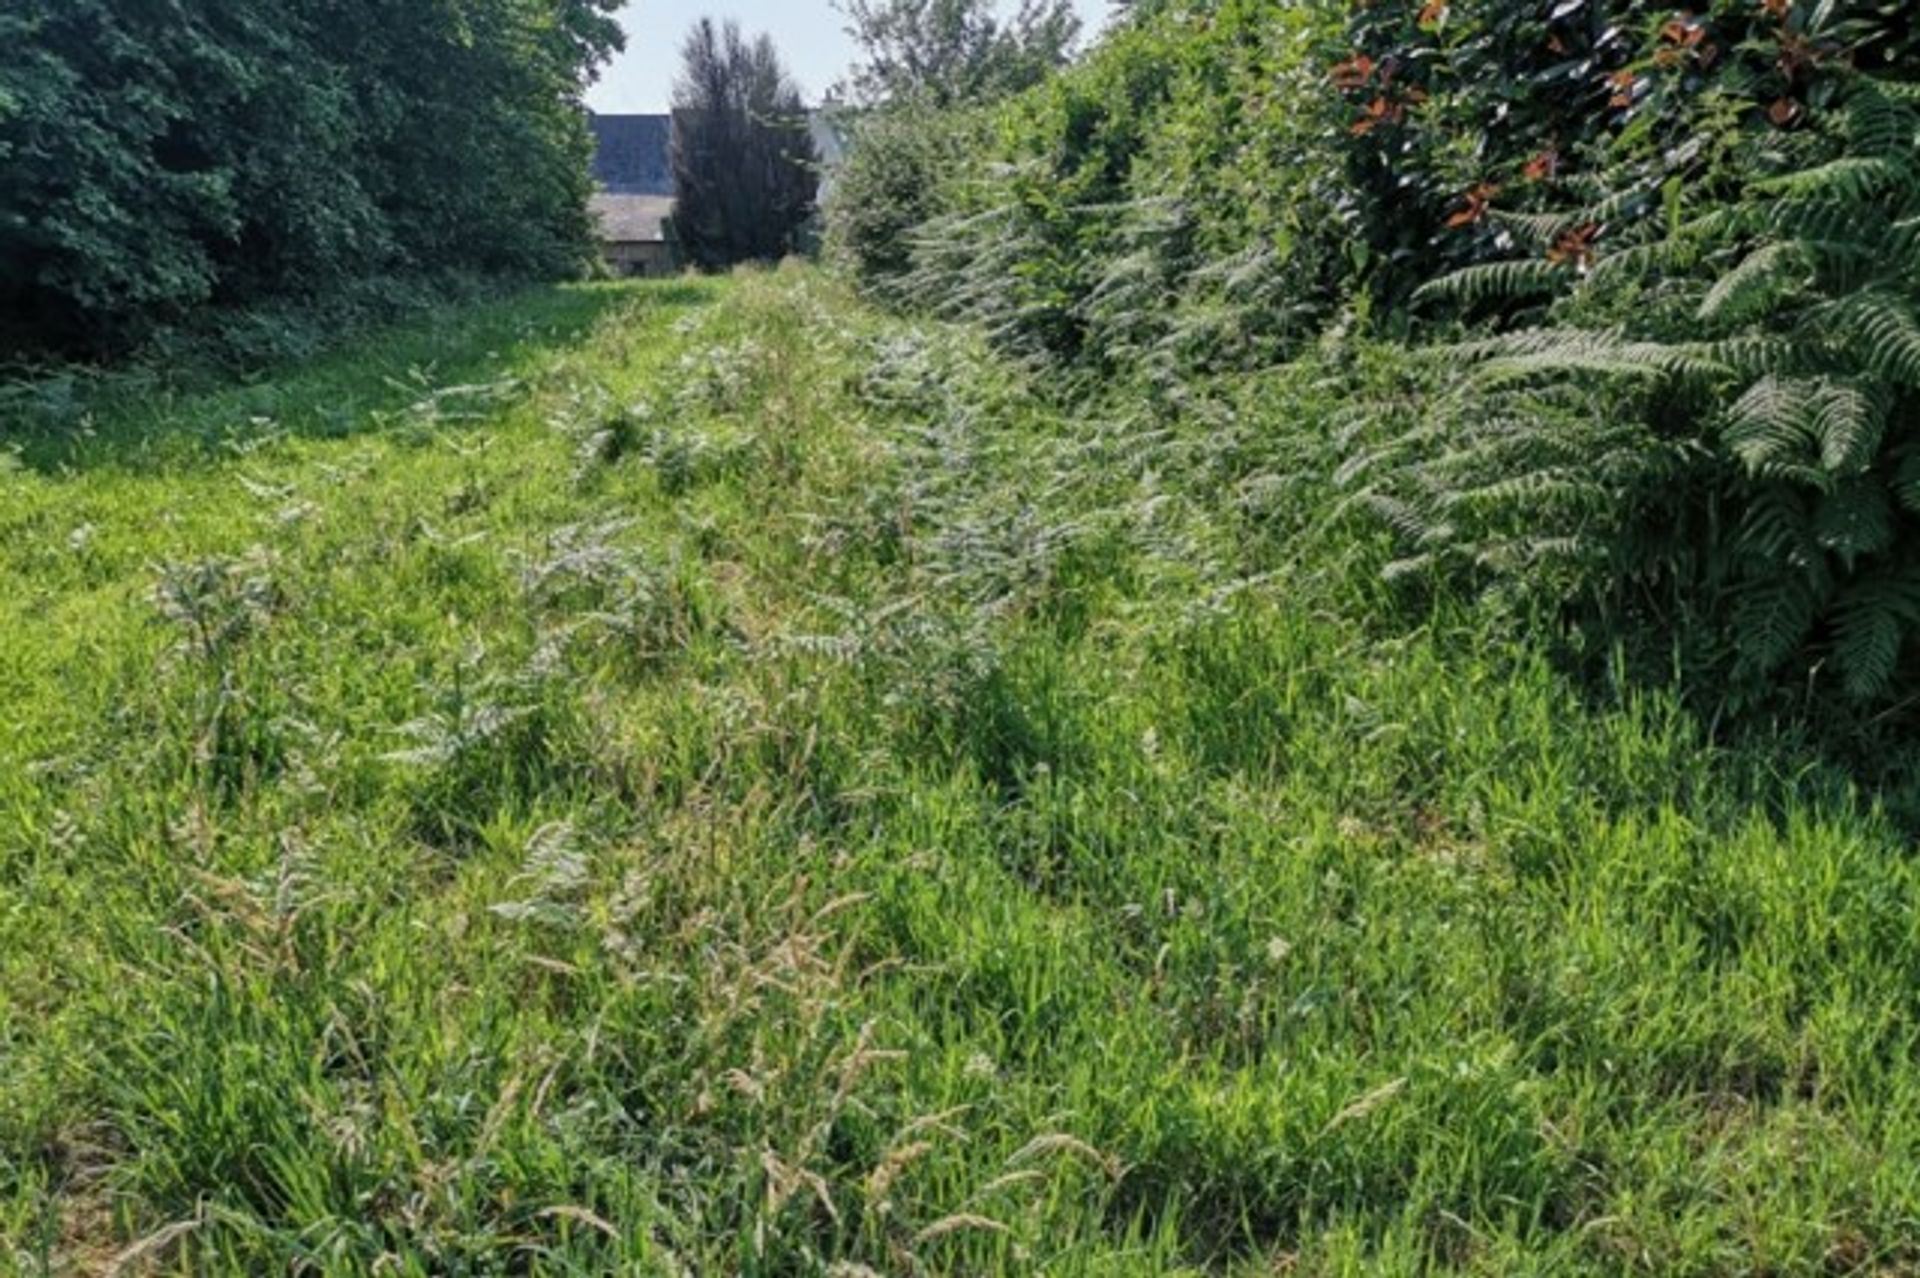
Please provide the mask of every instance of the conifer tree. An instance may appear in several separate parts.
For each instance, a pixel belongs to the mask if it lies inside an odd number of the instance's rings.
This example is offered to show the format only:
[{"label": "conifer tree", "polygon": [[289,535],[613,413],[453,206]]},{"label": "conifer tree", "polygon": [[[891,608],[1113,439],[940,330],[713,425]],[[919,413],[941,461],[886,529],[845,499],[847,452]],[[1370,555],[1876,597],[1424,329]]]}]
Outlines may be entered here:
[{"label": "conifer tree", "polygon": [[763,34],[749,40],[734,21],[721,26],[704,17],[692,29],[683,48],[684,68],[675,86],[673,163],[676,191],[675,230],[683,252],[702,269],[720,269],[740,262],[774,260],[798,250],[814,212],[818,158],[800,91],[787,73],[770,38]]}]

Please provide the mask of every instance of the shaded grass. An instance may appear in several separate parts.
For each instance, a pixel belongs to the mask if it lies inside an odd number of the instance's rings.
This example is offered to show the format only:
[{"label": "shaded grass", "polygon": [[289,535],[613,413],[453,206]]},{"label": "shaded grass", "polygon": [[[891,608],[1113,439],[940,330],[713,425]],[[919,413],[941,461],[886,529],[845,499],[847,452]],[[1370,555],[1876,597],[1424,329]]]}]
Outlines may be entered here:
[{"label": "shaded grass", "polygon": [[[438,415],[458,421],[488,398],[513,392],[515,377],[582,337],[624,296],[615,286],[571,285],[528,290],[497,301],[441,305],[413,324],[375,330],[307,362],[263,366],[239,380],[199,369],[150,366],[100,372],[77,367],[0,387],[0,444],[18,463],[47,473],[104,467],[141,471],[230,461],[276,439],[341,438],[400,416],[436,394]],[[696,307],[710,298],[697,284],[661,285],[658,302]]]},{"label": "shaded grass", "polygon": [[[391,401],[370,390],[333,429],[268,433],[243,450],[0,475],[0,625],[0,1238],[18,1269],[98,1268],[128,1248],[161,1272],[723,1272],[1874,1273],[1920,1265],[1913,872],[1899,831],[1840,777],[1766,749],[1718,750],[1669,698],[1625,689],[1596,707],[1505,621],[1442,599],[1412,617],[1376,583],[1381,548],[1338,518],[1314,464],[1339,409],[1323,370],[1304,367],[1221,387],[1192,405],[1051,407],[958,334],[880,321],[807,271],[556,296],[393,336],[392,359],[436,343],[445,380]],[[352,363],[263,383],[289,420],[322,421]],[[165,406],[203,439],[235,390]],[[102,438],[154,435],[138,408],[113,407]],[[452,413],[436,388],[515,380]]]}]

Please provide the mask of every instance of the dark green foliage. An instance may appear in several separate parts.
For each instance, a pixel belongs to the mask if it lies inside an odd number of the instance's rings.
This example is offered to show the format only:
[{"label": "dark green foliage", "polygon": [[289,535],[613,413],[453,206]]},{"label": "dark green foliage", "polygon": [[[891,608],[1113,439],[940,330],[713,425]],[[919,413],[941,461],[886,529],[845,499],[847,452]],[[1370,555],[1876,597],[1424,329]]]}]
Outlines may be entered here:
[{"label": "dark green foliage", "polygon": [[[1507,255],[1513,236],[1503,215],[1564,205],[1568,189],[1597,181],[1611,191],[1630,181],[1656,189],[1662,176],[1684,169],[1698,193],[1728,177],[1713,162],[1701,105],[1727,93],[1744,100],[1799,104],[1812,88],[1810,72],[1840,47],[1803,28],[1815,5],[1794,6],[1783,23],[1754,0],[1720,0],[1682,10],[1658,0],[1578,0],[1574,3],[1516,4],[1505,0],[1437,0],[1424,4],[1353,6],[1346,33],[1347,55],[1329,71],[1329,87],[1343,102],[1351,221],[1379,265],[1365,279],[1377,302],[1396,307],[1435,273]],[[1584,240],[1567,239],[1562,255],[1580,257],[1590,249]]]},{"label": "dark green foliage", "polygon": [[[1911,7],[1874,1],[1768,4],[1721,0],[1683,13],[1643,0],[1570,3],[1176,0],[1137,8],[1085,61],[986,115],[987,156],[953,168],[935,191],[902,179],[890,220],[838,210],[835,223],[864,282],[934,313],[979,323],[1005,351],[1099,383],[1138,378],[1144,393],[1184,397],[1197,378],[1296,357],[1310,339],[1368,333],[1406,341],[1425,323],[1498,325],[1495,339],[1447,348],[1438,367],[1481,364],[1470,384],[1424,402],[1417,427],[1391,428],[1403,405],[1386,405],[1355,438],[1348,481],[1407,538],[1401,576],[1453,563],[1507,590],[1600,598],[1606,633],[1682,647],[1694,669],[1732,671],[1742,699],[1812,667],[1867,699],[1900,693],[1907,635],[1920,603],[1901,571],[1920,514],[1920,460],[1909,460],[1920,336],[1913,88],[1916,47]],[[875,149],[874,172],[933,173],[929,131]],[[925,213],[918,231],[884,238],[891,225]]]},{"label": "dark green foliage", "polygon": [[[1748,691],[1785,667],[1868,700],[1907,690],[1911,641],[1920,631],[1920,581],[1911,569],[1920,546],[1920,455],[1912,432],[1920,416],[1920,255],[1913,250],[1920,216],[1920,117],[1901,86],[1854,75],[1825,86],[1835,109],[1812,112],[1804,135],[1756,134],[1742,149],[1750,176],[1742,192],[1654,231],[1628,225],[1567,300],[1562,324],[1521,331],[1461,353],[1482,360],[1478,375],[1442,413],[1445,427],[1387,487],[1418,490],[1415,535],[1422,555],[1462,556],[1502,576],[1530,559],[1511,550],[1541,539],[1606,565],[1602,589],[1615,596],[1653,582]],[[1508,410],[1522,396],[1533,404],[1563,380],[1646,384],[1646,392],[1601,394],[1599,410],[1582,419]],[[1475,295],[1525,279],[1516,271],[1496,278],[1491,267],[1438,282],[1428,296]],[[1496,496],[1475,518],[1457,518],[1466,491]]]},{"label": "dark green foliage", "polygon": [[446,273],[551,277],[578,269],[590,250],[581,94],[596,64],[620,43],[610,0],[463,0],[435,5],[389,0],[192,0],[174,5],[93,0],[20,0],[0,15],[0,260],[0,353],[120,350],[198,309],[321,296],[374,276]]},{"label": "dark green foliage", "polygon": [[[1392,334],[1406,331],[1410,296],[1439,273],[1510,257],[1520,222],[1570,205],[1620,198],[1607,227],[1666,218],[1673,180],[1697,197],[1730,196],[1740,184],[1736,123],[1757,106],[1793,122],[1830,105],[1834,68],[1903,56],[1912,46],[1909,17],[1881,3],[1787,5],[1781,18],[1746,0],[1723,0],[1686,16],[1646,0],[1514,4],[1504,0],[1366,4],[1345,0],[1172,0],[1135,8],[1087,59],[991,112],[990,142],[970,164],[950,166],[939,189],[900,203],[894,221],[928,210],[945,222],[857,260],[868,280],[894,270],[903,244],[918,239],[931,249],[905,293],[986,322],[1029,354],[1111,368],[1153,353],[1154,367],[1255,363],[1287,352],[1346,312]],[[1591,262],[1596,227],[1560,224],[1529,274],[1550,293],[1553,270]],[[1516,268],[1502,266],[1483,283],[1507,283]],[[889,161],[912,149],[888,138]]]},{"label": "dark green foliage", "polygon": [[979,141],[974,117],[958,112],[941,112],[906,107],[864,114],[853,121],[851,144],[825,205],[829,251],[869,287],[882,289],[900,280],[911,268],[914,242],[928,222],[941,212],[945,197],[944,175],[967,162],[968,146]]},{"label": "dark green foliage", "polygon": [[[926,251],[902,291],[949,314],[979,320],[1022,354],[1060,361],[1164,365],[1269,352],[1282,336],[1296,339],[1335,310],[1347,249],[1330,197],[1338,175],[1336,103],[1317,89],[1340,46],[1341,6],[1329,0],[1286,6],[1267,0],[1164,5],[1126,17],[1087,58],[1032,91],[990,110],[985,143],[968,164],[949,168],[937,191],[918,193],[915,210],[930,207],[940,219],[913,237]],[[873,253],[858,263],[867,268],[893,269],[895,258]]]},{"label": "dark green foliage", "polygon": [[863,57],[847,88],[866,108],[850,117],[853,137],[827,218],[829,246],[867,288],[884,291],[906,283],[917,241],[951,239],[949,228],[928,229],[960,201],[959,179],[995,149],[985,105],[1036,87],[1065,63],[1081,26],[1069,0],[1026,0],[1004,21],[987,0],[848,0],[842,7]]},{"label": "dark green foliage", "polygon": [[710,271],[748,261],[774,261],[800,249],[802,232],[814,215],[818,161],[800,91],[786,72],[769,37],[763,34],[749,42],[734,21],[721,27],[703,17],[690,32],[683,49],[684,67],[675,87],[673,165],[676,194],[675,231],[681,248],[694,263]]}]

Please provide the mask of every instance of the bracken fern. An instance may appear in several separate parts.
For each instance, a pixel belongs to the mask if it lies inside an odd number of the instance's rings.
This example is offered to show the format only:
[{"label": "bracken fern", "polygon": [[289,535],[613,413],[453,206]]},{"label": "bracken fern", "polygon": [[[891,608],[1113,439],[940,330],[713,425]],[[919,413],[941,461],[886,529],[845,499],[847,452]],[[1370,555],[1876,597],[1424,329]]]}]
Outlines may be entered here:
[{"label": "bracken fern", "polygon": [[[1535,565],[1527,546],[1559,546],[1609,568],[1606,590],[1655,579],[1678,591],[1680,608],[1709,616],[1741,676],[1771,677],[1797,662],[1868,701],[1894,693],[1920,617],[1920,590],[1907,564],[1920,540],[1920,443],[1912,431],[1920,404],[1920,119],[1907,88],[1855,75],[1837,106],[1803,138],[1752,145],[1757,162],[1771,158],[1777,168],[1750,182],[1738,201],[1637,234],[1624,226],[1618,245],[1589,263],[1535,257],[1472,267],[1430,284],[1423,297],[1469,304],[1561,290],[1559,321],[1446,349],[1475,370],[1392,467],[1374,469],[1362,492],[1375,505],[1391,503],[1420,560],[1450,554],[1507,572]],[[1521,239],[1549,246],[1574,227],[1604,227],[1631,202],[1619,197],[1572,214],[1515,219]],[[1591,416],[1556,411],[1587,386]],[[1606,328],[1575,326],[1568,317],[1615,313]]]}]

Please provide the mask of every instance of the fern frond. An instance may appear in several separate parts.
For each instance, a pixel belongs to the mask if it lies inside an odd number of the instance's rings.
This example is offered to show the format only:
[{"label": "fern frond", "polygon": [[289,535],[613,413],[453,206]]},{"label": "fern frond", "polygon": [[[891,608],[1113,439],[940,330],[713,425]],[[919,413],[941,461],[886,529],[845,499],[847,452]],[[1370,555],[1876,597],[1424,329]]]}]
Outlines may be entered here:
[{"label": "fern frond", "polygon": [[1473,265],[1436,279],[1420,287],[1414,294],[1414,302],[1449,301],[1469,305],[1495,298],[1520,298],[1553,291],[1571,278],[1572,272],[1567,266],[1542,259],[1522,259]]},{"label": "fern frond", "polygon": [[1487,511],[1518,503],[1536,513],[1550,509],[1563,509],[1604,502],[1605,498],[1581,472],[1565,468],[1550,467],[1508,476],[1491,482],[1447,492],[1440,499],[1440,508],[1450,512]]},{"label": "fern frond", "polygon": [[1736,545],[1741,554],[1767,564],[1769,574],[1788,568],[1803,569],[1823,561],[1813,541],[1807,504],[1800,493],[1787,484],[1774,483],[1763,486],[1752,495],[1741,522]]},{"label": "fern frond", "polygon": [[1901,507],[1909,513],[1920,514],[1920,449],[1909,449],[1899,460],[1893,483],[1893,492]]},{"label": "fern frond", "polygon": [[1904,163],[1879,156],[1846,155],[1818,166],[1754,183],[1754,190],[1760,195],[1787,196],[1802,200],[1819,199],[1863,203],[1898,187],[1911,171]]},{"label": "fern frond", "polygon": [[1903,638],[1903,628],[1897,616],[1887,607],[1861,604],[1841,612],[1835,617],[1835,656],[1847,692],[1856,699],[1867,700],[1880,695],[1890,685],[1897,666]]},{"label": "fern frond", "polygon": [[1812,431],[1819,444],[1822,467],[1836,475],[1857,475],[1868,469],[1876,458],[1884,435],[1886,412],[1884,403],[1859,385],[1833,384],[1822,388],[1815,396],[1810,406]]},{"label": "fern frond", "polygon": [[1508,579],[1531,574],[1546,564],[1574,565],[1581,564],[1591,565],[1604,557],[1604,548],[1585,537],[1506,537],[1484,543],[1474,548],[1473,561],[1477,567]]},{"label": "fern frond", "polygon": [[1743,230],[1749,233],[1785,237],[1843,248],[1854,248],[1883,234],[1887,219],[1877,200],[1860,200],[1820,195],[1809,198],[1774,198],[1743,206]]},{"label": "fern frond", "polygon": [[1702,357],[1728,371],[1746,377],[1810,377],[1833,369],[1834,360],[1828,350],[1804,341],[1750,334],[1706,344],[1701,350]]},{"label": "fern frond", "polygon": [[1439,557],[1430,553],[1424,553],[1392,560],[1381,569],[1382,580],[1393,582],[1425,574],[1439,565]]},{"label": "fern frond", "polygon": [[1547,376],[1575,374],[1618,376],[1644,379],[1677,378],[1685,380],[1708,380],[1723,374],[1726,369],[1698,348],[1687,344],[1627,341],[1612,333],[1597,333],[1578,330],[1545,331],[1553,340],[1540,343],[1535,349],[1491,359],[1481,366],[1476,379],[1484,385]]},{"label": "fern frond", "polygon": [[1489,216],[1497,223],[1514,231],[1518,239],[1538,249],[1550,247],[1564,235],[1591,220],[1584,210],[1574,210],[1543,212],[1528,212],[1495,208],[1488,211]]},{"label": "fern frond", "polygon": [[1796,243],[1785,242],[1767,245],[1752,252],[1739,265],[1716,281],[1700,305],[1698,315],[1703,321],[1737,323],[1775,304],[1793,289],[1805,274],[1805,261]]},{"label": "fern frond", "polygon": [[1916,114],[1871,80],[1861,80],[1847,103],[1847,138],[1849,149],[1856,154],[1899,161],[1910,161],[1916,147]]},{"label": "fern frond", "polygon": [[1911,388],[1920,389],[1920,324],[1907,302],[1896,295],[1880,289],[1857,294],[1835,308],[1836,316],[1843,324],[1842,339],[1858,338],[1853,348],[1859,351],[1865,364],[1890,381]]},{"label": "fern frond", "polygon": [[1432,348],[1427,353],[1440,369],[1454,369],[1466,365],[1482,364],[1490,360],[1535,354],[1557,349],[1568,341],[1568,331],[1551,328],[1526,328],[1464,342]]},{"label": "fern frond", "polygon": [[1722,429],[1722,440],[1752,475],[1770,475],[1782,467],[1802,462],[1812,450],[1813,438],[1809,423],[1816,388],[1810,384],[1767,375],[1755,383],[1728,409]]},{"label": "fern frond", "polygon": [[1657,198],[1657,186],[1642,181],[1621,189],[1604,192],[1603,199],[1565,209],[1537,212],[1497,209],[1488,210],[1490,217],[1496,222],[1514,231],[1519,239],[1541,249],[1548,248],[1570,232],[1587,225],[1602,225],[1631,220],[1648,204]]},{"label": "fern frond", "polygon": [[1732,615],[1736,647],[1745,661],[1763,673],[1773,673],[1808,640],[1820,615],[1826,592],[1823,575],[1787,571],[1770,573],[1742,589],[1735,600]]},{"label": "fern frond", "polygon": [[1892,264],[1907,264],[1909,280],[1915,278],[1916,268],[1920,268],[1920,216],[1909,216],[1893,223],[1889,226],[1886,237],[1888,262]]},{"label": "fern frond", "polygon": [[1691,268],[1701,255],[1699,237],[1690,235],[1668,238],[1618,249],[1597,258],[1592,265],[1584,282],[1587,289],[1610,288],[1625,280],[1645,278],[1658,273],[1678,273]]},{"label": "fern frond", "polygon": [[1834,657],[1848,694],[1865,700],[1882,695],[1890,687],[1908,636],[1920,621],[1920,576],[1910,569],[1894,574],[1879,575],[1855,581],[1841,591],[1833,604]]},{"label": "fern frond", "polygon": [[1420,510],[1410,503],[1389,495],[1375,491],[1362,494],[1359,503],[1370,509],[1400,536],[1403,540],[1412,545],[1428,544],[1432,539],[1433,525]]},{"label": "fern frond", "polygon": [[1448,471],[1475,474],[1510,471],[1517,467],[1544,464],[1576,470],[1593,466],[1595,439],[1585,433],[1553,431],[1542,417],[1493,420],[1483,429],[1472,432],[1474,437],[1453,446],[1439,464]]},{"label": "fern frond", "polygon": [[1824,549],[1838,556],[1844,568],[1850,572],[1860,559],[1886,550],[1892,543],[1894,527],[1892,503],[1883,483],[1861,476],[1822,496],[1816,504],[1812,525],[1816,542]]}]

